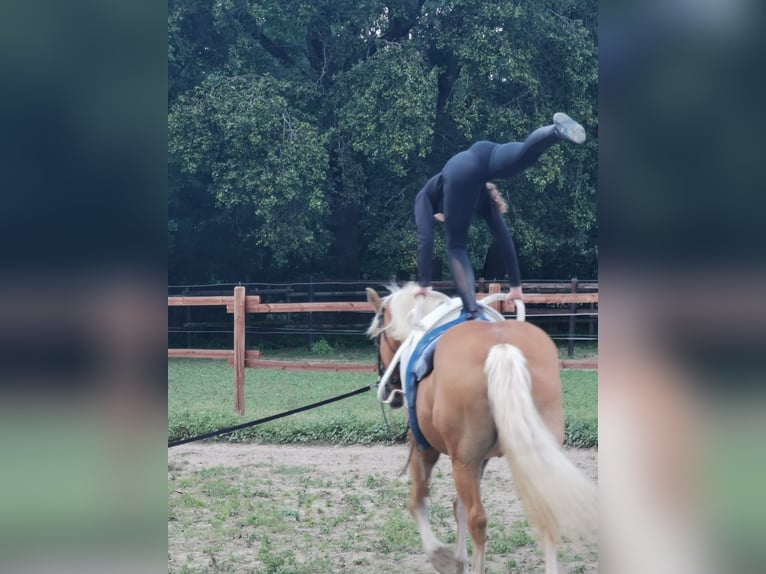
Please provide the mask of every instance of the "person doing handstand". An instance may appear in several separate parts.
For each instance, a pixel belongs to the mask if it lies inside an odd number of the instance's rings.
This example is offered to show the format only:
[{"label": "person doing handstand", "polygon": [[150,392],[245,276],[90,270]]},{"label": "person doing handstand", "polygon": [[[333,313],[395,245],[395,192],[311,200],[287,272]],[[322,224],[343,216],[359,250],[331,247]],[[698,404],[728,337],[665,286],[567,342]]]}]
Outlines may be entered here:
[{"label": "person doing handstand", "polygon": [[475,142],[469,149],[459,152],[447,161],[440,173],[432,177],[416,195],[414,208],[418,243],[417,253],[418,285],[415,296],[424,296],[431,283],[435,218],[445,223],[447,254],[455,285],[462,302],[466,320],[476,319],[479,314],[474,285],[474,275],[467,253],[469,227],[474,216],[478,215],[487,221],[495,238],[502,250],[511,288],[505,300],[523,299],[518,259],[513,240],[502,216],[504,203],[495,189],[492,194],[487,184],[491,179],[512,177],[530,166],[549,148],[559,141],[568,141],[579,144],[585,141],[585,132],[582,126],[564,113],[559,112],[553,115],[553,124],[536,129],[522,142],[497,143],[486,141]]}]

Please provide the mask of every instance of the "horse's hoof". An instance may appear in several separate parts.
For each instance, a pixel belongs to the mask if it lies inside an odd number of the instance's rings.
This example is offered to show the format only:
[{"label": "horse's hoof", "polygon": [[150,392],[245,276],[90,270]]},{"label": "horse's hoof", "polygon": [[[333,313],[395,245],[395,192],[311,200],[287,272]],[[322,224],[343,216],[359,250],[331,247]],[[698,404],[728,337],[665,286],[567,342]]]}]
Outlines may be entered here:
[{"label": "horse's hoof", "polygon": [[454,557],[454,554],[445,546],[440,546],[429,555],[429,560],[433,567],[441,574],[463,574],[465,565]]}]

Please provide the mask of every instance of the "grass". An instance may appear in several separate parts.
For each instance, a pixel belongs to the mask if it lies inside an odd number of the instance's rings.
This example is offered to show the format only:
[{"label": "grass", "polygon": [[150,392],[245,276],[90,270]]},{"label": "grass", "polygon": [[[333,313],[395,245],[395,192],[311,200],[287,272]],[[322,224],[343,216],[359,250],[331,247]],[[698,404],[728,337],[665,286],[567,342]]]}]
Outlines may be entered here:
[{"label": "grass", "polygon": [[[233,371],[224,361],[202,360],[168,360],[168,412],[169,440],[189,436],[244,422],[242,418],[233,413]],[[325,442],[341,444],[383,442],[392,439],[381,415],[380,407],[371,391],[342,401],[227,435],[223,440],[236,441],[255,440],[271,443],[292,443]],[[339,395],[375,383],[375,373],[333,373],[247,369],[246,373],[245,394],[246,420],[252,420],[272,415]],[[390,413],[397,421],[399,431],[404,427],[401,413]]]},{"label": "grass", "polygon": [[526,546],[531,546],[535,544],[535,540],[531,534],[528,522],[525,520],[518,520],[513,523],[511,528],[505,528],[490,520],[489,529],[489,539],[488,552],[495,553],[513,554],[516,549]]},{"label": "grass", "polygon": [[588,448],[598,445],[598,427],[597,410],[598,396],[597,375],[596,371],[570,370],[565,370],[561,372],[562,386],[562,398],[565,415],[565,434],[564,443],[569,446]]},{"label": "grass", "polygon": [[[244,419],[233,413],[233,370],[223,361],[193,359],[170,359],[168,363],[168,440],[183,438],[279,413],[336,396],[375,383],[377,376],[373,373],[336,373],[246,369],[245,396],[246,415]],[[386,424],[374,394],[369,392],[285,418],[225,435],[220,440],[236,442],[255,441],[266,443],[302,443],[365,444],[389,442],[404,430],[403,412],[386,409],[391,429]],[[566,417],[566,445],[589,448],[597,445],[597,372],[567,370],[562,372],[563,398]],[[313,358],[305,353],[290,358],[304,360]]]},{"label": "grass", "polygon": [[594,342],[590,342],[576,341],[573,350],[572,358],[568,356],[568,345],[567,341],[557,340],[556,343],[560,360],[561,359],[598,359],[598,345]]},{"label": "grass", "polygon": [[305,348],[284,348],[262,351],[263,358],[277,360],[314,361],[351,362],[356,362],[372,364],[376,363],[376,349],[370,344],[361,347],[338,345],[333,346],[324,339],[319,339],[313,343],[312,352]]},{"label": "grass", "polygon": [[[335,362],[356,362],[374,364],[376,360],[376,349],[370,345],[358,346],[328,343],[324,338],[314,341],[311,352],[305,347],[277,348],[262,351],[264,358],[275,360],[315,361],[328,360]],[[594,359],[598,357],[598,343],[587,341],[576,341],[573,350],[573,357],[568,357],[568,342],[560,339],[555,341],[560,359]]]}]

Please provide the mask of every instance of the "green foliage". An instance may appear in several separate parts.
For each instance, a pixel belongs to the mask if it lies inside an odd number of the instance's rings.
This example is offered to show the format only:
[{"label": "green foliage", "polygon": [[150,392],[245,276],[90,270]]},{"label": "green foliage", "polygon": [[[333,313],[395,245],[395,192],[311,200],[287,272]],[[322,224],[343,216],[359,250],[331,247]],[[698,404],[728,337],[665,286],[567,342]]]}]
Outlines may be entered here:
[{"label": "green foliage", "polygon": [[361,62],[345,73],[339,75],[336,80],[338,97],[338,137],[340,142],[347,145],[370,165],[377,169],[383,169],[395,176],[406,176],[406,166],[412,159],[425,157],[429,151],[436,108],[436,70],[429,70],[420,53],[410,46],[406,47],[396,44],[388,44],[378,50],[374,56]]},{"label": "green foliage", "polygon": [[205,82],[188,94],[180,96],[169,116],[168,124],[170,163],[178,169],[188,185],[204,185],[205,192],[213,195],[216,207],[228,214],[234,224],[241,228],[241,239],[269,252],[269,262],[279,267],[310,260],[324,252],[326,239],[324,220],[328,207],[323,191],[328,165],[325,136],[295,110],[281,93],[290,89],[289,84],[268,78],[216,78]]},{"label": "green foliage", "polygon": [[318,341],[314,342],[311,348],[311,353],[322,356],[328,356],[333,355],[335,351],[331,344],[324,339],[319,339]]},{"label": "green foliage", "polygon": [[[553,0],[543,3],[409,1],[385,4],[371,1],[223,0],[216,2],[170,0],[168,10],[169,115],[168,120],[170,278],[175,283],[207,281],[213,278],[266,281],[309,276],[332,278],[381,278],[415,272],[415,232],[411,209],[415,194],[449,157],[481,138],[499,142],[523,140],[534,128],[550,123],[554,111],[565,111],[585,125],[589,140],[582,146],[558,145],[545,154],[537,165],[509,181],[498,182],[512,204],[508,219],[517,244],[524,278],[596,277],[597,85],[596,2],[584,0]],[[480,231],[472,236],[472,262],[480,267],[491,238]],[[444,257],[441,237],[435,254]]]}]

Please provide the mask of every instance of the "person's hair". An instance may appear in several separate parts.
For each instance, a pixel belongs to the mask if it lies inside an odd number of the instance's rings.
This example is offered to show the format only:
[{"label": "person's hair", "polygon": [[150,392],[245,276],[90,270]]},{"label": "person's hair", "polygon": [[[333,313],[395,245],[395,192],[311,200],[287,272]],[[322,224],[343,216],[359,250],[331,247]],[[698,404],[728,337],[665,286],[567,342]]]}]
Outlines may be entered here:
[{"label": "person's hair", "polygon": [[502,196],[495,185],[495,184],[488,182],[486,186],[490,197],[500,213],[503,214],[508,211],[508,204]]}]

